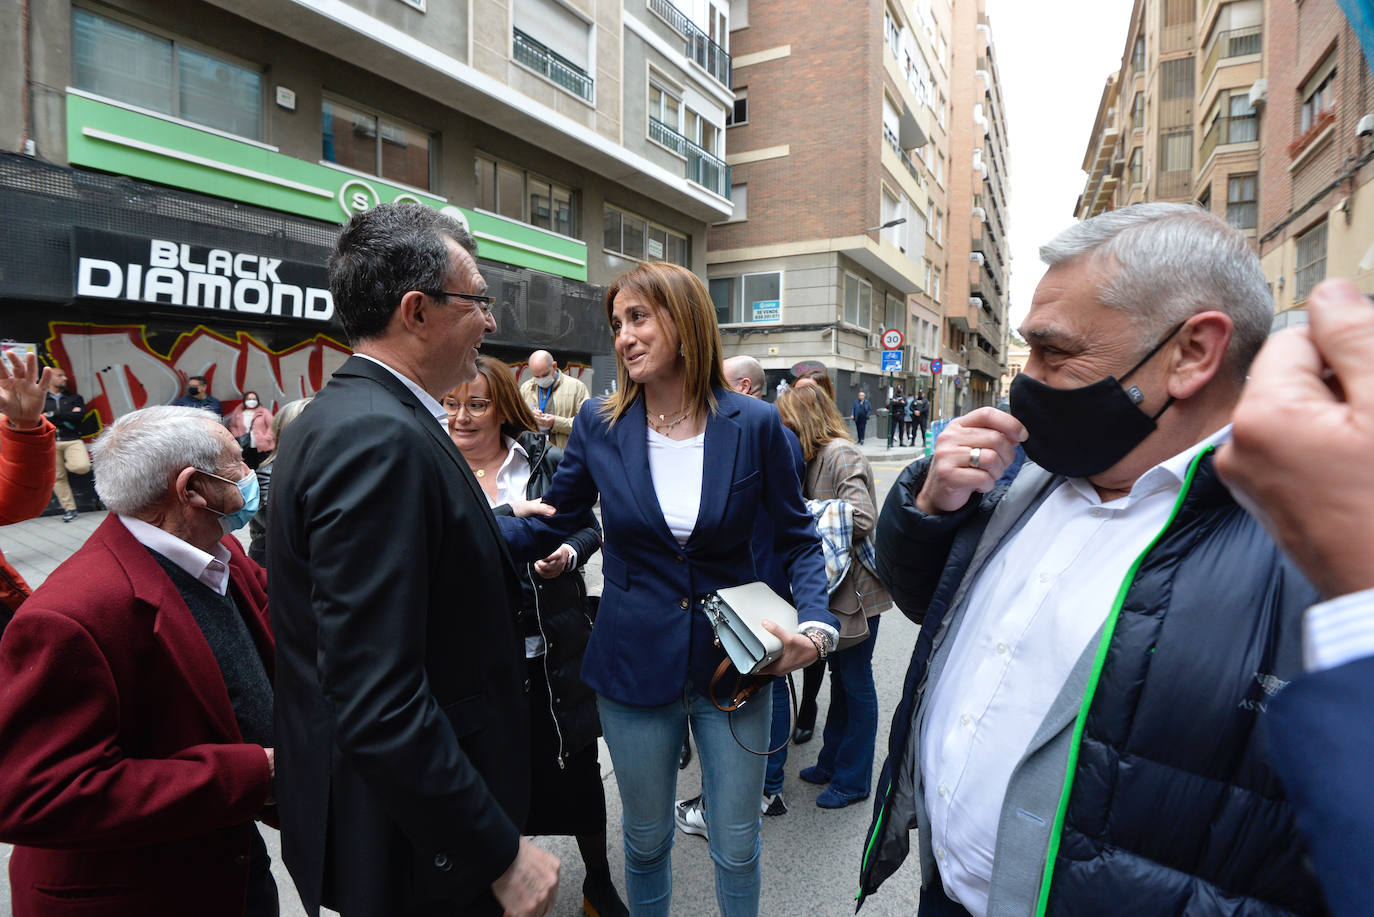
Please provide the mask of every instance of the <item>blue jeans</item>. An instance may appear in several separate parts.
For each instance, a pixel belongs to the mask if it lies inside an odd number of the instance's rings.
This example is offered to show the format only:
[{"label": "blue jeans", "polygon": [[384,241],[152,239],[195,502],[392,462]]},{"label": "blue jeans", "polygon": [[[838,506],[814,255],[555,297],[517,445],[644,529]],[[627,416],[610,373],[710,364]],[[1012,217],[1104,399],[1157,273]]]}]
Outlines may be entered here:
[{"label": "blue jeans", "polygon": [[772,722],[768,747],[779,749],[768,757],[763,792],[769,795],[774,795],[781,792],[783,786],[792,722],[791,704],[786,677],[777,677],[773,682]]},{"label": "blue jeans", "polygon": [[861,643],[830,655],[827,661],[830,671],[830,702],[823,734],[823,745],[817,760],[817,766],[832,777],[831,786],[836,792],[851,798],[867,797],[870,793],[878,717],[877,701],[871,663],[877,636],[880,616],[868,617],[869,637]]},{"label": "blue jeans", "polygon": [[[628,904],[633,917],[668,917],[672,891],[671,854],[675,831],[674,808],[679,757],[689,719],[700,761],[711,860],[715,863],[716,896],[722,917],[757,917],[761,886],[760,802],[767,758],[746,752],[731,734],[728,716],[688,685],[681,700],[657,708],[632,707],[598,695],[600,719],[615,770],[621,801]],[[732,716],[738,740],[755,749],[764,750],[769,737],[772,709],[768,685]]]}]

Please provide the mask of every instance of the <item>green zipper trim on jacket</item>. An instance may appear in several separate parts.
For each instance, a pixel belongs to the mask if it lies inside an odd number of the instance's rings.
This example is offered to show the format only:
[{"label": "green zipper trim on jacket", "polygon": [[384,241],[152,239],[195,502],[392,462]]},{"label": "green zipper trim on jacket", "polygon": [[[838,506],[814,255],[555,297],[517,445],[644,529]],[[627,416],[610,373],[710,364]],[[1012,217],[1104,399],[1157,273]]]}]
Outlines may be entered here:
[{"label": "green zipper trim on jacket", "polygon": [[1086,721],[1105,662],[1119,614],[1136,575],[1144,560],[1171,528],[1188,494],[1200,462],[1216,448],[1209,445],[1191,461],[1179,494],[1165,524],[1131,565],[1119,589],[1112,608],[1106,621],[1075,725],[1067,763],[1065,778],[1051,834],[1034,917],[1044,917],[1074,778],[1081,743]]},{"label": "green zipper trim on jacket", "polygon": [[887,811],[892,785],[891,781],[884,787],[883,798],[883,803],[879,810],[874,826],[864,850],[864,854],[861,864],[861,879],[860,888],[855,897],[856,902],[861,903],[864,898],[863,883],[863,877],[866,873],[870,856],[881,832]]}]

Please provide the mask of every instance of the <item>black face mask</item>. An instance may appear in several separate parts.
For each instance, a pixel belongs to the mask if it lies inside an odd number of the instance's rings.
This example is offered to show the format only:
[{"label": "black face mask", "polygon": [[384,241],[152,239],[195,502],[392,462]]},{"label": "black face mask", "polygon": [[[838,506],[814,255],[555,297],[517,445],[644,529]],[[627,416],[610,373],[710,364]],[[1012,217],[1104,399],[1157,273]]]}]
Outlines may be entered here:
[{"label": "black face mask", "polygon": [[1090,477],[1115,465],[1155,431],[1157,419],[1175,402],[1172,396],[1154,416],[1146,414],[1137,406],[1145,397],[1136,386],[1124,390],[1121,383],[1148,361],[1174,336],[1184,323],[1179,323],[1169,333],[1120,379],[1110,376],[1086,386],[1069,389],[1056,389],[1021,373],[1013,381],[1010,388],[1010,411],[1027,429],[1028,437],[1023,446],[1028,457],[1048,471],[1070,477]]}]

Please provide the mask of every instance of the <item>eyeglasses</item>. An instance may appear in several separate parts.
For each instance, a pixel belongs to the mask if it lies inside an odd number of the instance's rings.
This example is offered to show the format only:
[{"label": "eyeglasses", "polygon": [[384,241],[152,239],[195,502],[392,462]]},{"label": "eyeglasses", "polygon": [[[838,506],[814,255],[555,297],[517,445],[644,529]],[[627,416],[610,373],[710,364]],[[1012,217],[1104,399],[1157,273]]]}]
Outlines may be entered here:
[{"label": "eyeglasses", "polygon": [[440,290],[428,291],[431,296],[441,296],[460,299],[478,305],[484,313],[488,314],[492,311],[491,307],[494,302],[494,298],[490,296]]},{"label": "eyeglasses", "polygon": [[456,415],[461,409],[465,407],[469,416],[475,419],[483,416],[489,408],[492,402],[487,399],[471,399],[467,401],[459,401],[450,399],[444,402],[444,406],[450,415]]}]

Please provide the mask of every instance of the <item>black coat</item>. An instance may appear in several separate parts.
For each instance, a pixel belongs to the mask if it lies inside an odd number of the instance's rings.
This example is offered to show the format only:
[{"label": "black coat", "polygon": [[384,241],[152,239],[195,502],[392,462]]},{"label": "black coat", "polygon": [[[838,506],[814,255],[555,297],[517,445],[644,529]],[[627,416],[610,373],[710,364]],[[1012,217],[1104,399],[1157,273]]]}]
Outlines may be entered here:
[{"label": "black coat", "polygon": [[[1265,747],[1263,721],[1273,691],[1301,671],[1300,616],[1318,597],[1315,590],[1218,480],[1210,454],[1202,458],[1176,516],[1142,560],[1123,601],[1085,722],[1046,912],[1055,915],[1134,913],[1260,915],[1325,914],[1321,893],[1305,862],[1293,815]],[[921,627],[892,729],[861,871],[861,901],[903,862],[908,828],[891,808],[898,771],[905,765],[910,727],[934,640],[1008,480],[953,514],[927,517],[914,507],[930,459],[909,465],[889,494],[877,531],[878,573],[901,609]]]},{"label": "black coat", "polygon": [[[545,640],[545,654],[538,660],[543,666],[549,690],[546,697],[531,697],[531,703],[547,703],[557,726],[559,757],[564,760],[594,742],[601,732],[595,694],[581,679],[581,666],[594,618],[596,597],[589,600],[580,567],[601,548],[601,531],[595,517],[588,513],[587,525],[573,533],[567,540],[577,553],[579,570],[568,571],[553,579],[541,578],[528,563],[520,576],[523,596],[522,629],[527,634],[541,634]],[[530,457],[531,473],[526,489],[526,499],[538,499],[546,492],[564,452],[549,444],[547,435],[526,432],[519,440]],[[504,504],[493,510],[499,515],[511,513],[509,505]]]},{"label": "black coat", "polygon": [[486,913],[496,907],[488,886],[514,861],[529,798],[529,736],[525,663],[516,617],[521,595],[514,567],[481,490],[444,428],[386,368],[356,356],[349,359],[282,437],[274,464],[267,560],[276,655],[277,794],[284,856],[309,914],[323,904],[349,915],[392,915],[432,901],[459,913]]},{"label": "black coat", "polygon": [[84,398],[75,392],[66,391],[57,396],[49,392],[45,394],[44,415],[57,427],[57,440],[67,442],[81,439],[81,429],[85,412]]}]

